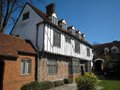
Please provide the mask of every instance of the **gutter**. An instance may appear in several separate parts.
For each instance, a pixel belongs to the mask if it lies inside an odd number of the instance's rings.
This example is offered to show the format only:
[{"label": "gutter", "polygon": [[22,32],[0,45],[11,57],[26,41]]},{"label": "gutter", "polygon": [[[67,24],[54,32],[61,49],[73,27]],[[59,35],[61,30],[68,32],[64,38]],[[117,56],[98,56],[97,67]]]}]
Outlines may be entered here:
[{"label": "gutter", "polygon": [[39,25],[43,23],[44,22],[39,22],[41,23],[36,24],[36,45],[37,57],[36,59],[37,63],[36,62],[37,66],[37,69],[36,67],[37,71],[37,75],[36,78],[37,82],[40,82],[40,55],[39,50],[38,39],[39,33],[38,35],[39,30],[38,32],[39,28]]}]

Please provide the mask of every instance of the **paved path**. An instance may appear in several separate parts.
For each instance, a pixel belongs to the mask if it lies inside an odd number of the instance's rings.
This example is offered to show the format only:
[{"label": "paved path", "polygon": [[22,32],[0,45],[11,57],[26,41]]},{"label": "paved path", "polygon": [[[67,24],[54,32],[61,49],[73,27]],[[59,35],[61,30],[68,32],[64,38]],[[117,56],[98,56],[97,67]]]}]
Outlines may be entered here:
[{"label": "paved path", "polygon": [[[76,84],[74,83],[70,84],[66,84],[62,86],[56,87],[48,90],[77,90]],[[100,86],[98,86],[97,85],[96,90],[102,90],[104,88]]]},{"label": "paved path", "polygon": [[76,84],[74,83],[70,84],[66,84],[62,86],[56,87],[48,90],[77,90]]}]

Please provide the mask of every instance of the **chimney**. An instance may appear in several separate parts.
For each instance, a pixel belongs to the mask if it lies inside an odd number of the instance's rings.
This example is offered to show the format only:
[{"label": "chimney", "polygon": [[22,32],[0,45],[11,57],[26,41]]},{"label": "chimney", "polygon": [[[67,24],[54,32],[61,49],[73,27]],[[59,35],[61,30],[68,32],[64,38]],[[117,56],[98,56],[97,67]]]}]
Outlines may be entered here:
[{"label": "chimney", "polygon": [[52,16],[53,13],[55,13],[55,5],[56,4],[52,3],[46,6],[46,13],[48,16]]}]

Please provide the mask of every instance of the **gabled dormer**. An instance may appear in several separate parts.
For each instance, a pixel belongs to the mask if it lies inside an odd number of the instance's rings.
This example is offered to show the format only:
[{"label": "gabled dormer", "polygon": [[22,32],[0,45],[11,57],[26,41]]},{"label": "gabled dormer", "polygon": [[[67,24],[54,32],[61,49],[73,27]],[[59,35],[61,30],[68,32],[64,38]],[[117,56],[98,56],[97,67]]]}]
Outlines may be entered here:
[{"label": "gabled dormer", "polygon": [[106,47],[104,49],[104,54],[105,54],[109,53],[109,49],[110,48]]},{"label": "gabled dormer", "polygon": [[75,35],[80,39],[82,39],[82,36],[80,30],[76,30],[78,31],[75,31]]},{"label": "gabled dormer", "polygon": [[70,26],[67,28],[68,32],[73,33],[71,34],[75,35],[75,27],[74,26]]},{"label": "gabled dormer", "polygon": [[51,21],[53,23],[57,25],[58,25],[58,19],[55,12],[55,5],[56,4],[52,3],[46,6],[46,13],[48,17]]},{"label": "gabled dormer", "polygon": [[66,19],[62,19],[58,21],[58,24],[62,29],[67,30],[67,24],[65,20]]},{"label": "gabled dormer", "polygon": [[115,54],[116,53],[118,53],[118,48],[115,46],[114,45],[111,49],[111,52]]}]

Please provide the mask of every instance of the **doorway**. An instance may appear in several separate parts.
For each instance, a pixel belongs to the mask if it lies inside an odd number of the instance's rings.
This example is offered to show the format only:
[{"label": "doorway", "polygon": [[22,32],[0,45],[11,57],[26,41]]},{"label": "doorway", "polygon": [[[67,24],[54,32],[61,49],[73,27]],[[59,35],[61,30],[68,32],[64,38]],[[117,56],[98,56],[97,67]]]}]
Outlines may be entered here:
[{"label": "doorway", "polygon": [[0,90],[2,90],[3,86],[3,81],[4,69],[4,61],[0,60]]},{"label": "doorway", "polygon": [[103,69],[104,63],[104,61],[102,60],[95,60],[94,65],[94,71],[97,73],[102,73],[104,68]]}]

